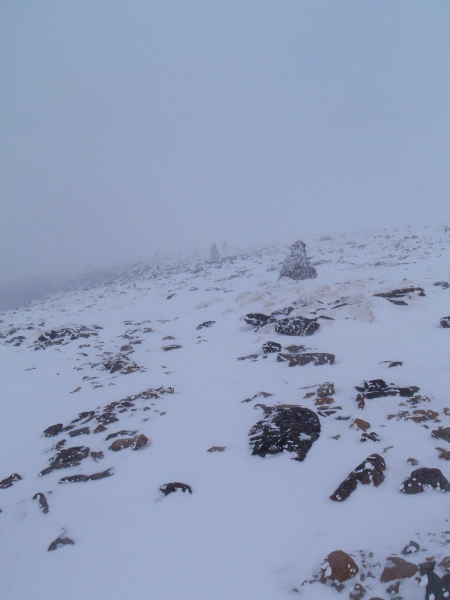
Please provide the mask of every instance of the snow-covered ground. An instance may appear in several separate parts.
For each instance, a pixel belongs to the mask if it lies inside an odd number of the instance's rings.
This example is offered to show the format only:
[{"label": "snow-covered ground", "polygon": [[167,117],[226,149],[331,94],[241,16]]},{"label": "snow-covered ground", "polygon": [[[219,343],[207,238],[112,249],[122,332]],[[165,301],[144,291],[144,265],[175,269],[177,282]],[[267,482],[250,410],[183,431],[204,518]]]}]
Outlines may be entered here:
[{"label": "snow-covered ground", "polygon": [[[439,320],[450,314],[450,289],[434,283],[450,281],[450,228],[350,233],[333,239],[304,240],[319,277],[298,282],[277,276],[288,249],[274,246],[229,255],[216,264],[195,258],[141,269],[110,284],[39,301],[0,314],[1,448],[0,481],[15,473],[22,477],[0,491],[0,588],[3,599],[89,600],[137,598],[207,600],[238,600],[357,598],[359,584],[365,591],[364,597],[424,599],[427,576],[401,579],[398,593],[386,590],[395,583],[379,581],[389,556],[398,556],[417,565],[434,556],[438,576],[446,573],[439,563],[450,554],[450,494],[429,489],[417,494],[401,494],[400,487],[415,468],[437,468],[450,480],[449,441],[432,437],[431,431],[450,426],[450,329],[442,327]],[[321,432],[303,461],[292,460],[294,453],[253,456],[248,433],[265,416],[262,408],[289,404],[319,411]],[[307,338],[277,334],[274,323],[256,329],[242,319],[247,313],[270,313],[293,306],[290,317],[318,318],[319,330]],[[362,484],[342,503],[329,498],[353,469],[375,452],[386,462],[385,480],[377,487]],[[340,594],[331,584],[314,581],[326,556],[339,549],[353,556],[360,573],[348,580]],[[268,340],[286,346],[303,344],[308,351],[335,354],[334,364],[294,366],[261,349]],[[356,386],[377,378],[398,387],[420,387],[414,398],[395,395],[365,400],[365,408],[358,407]],[[89,448],[77,465],[39,475],[62,448]],[[143,434],[149,442],[139,449],[109,450],[113,442]],[[332,381],[335,391],[325,412],[316,393],[318,385]],[[403,288],[423,288],[404,295],[398,305],[377,294]],[[62,478],[108,472],[110,476],[95,480],[59,483]],[[160,486],[179,481],[192,489],[163,495]],[[88,413],[70,427],[51,437],[42,432],[52,425],[68,426],[81,413]],[[366,434],[377,434],[363,443],[355,418],[369,422]],[[44,493],[50,510],[45,514],[33,496]],[[74,542],[48,551],[50,544],[60,536]],[[413,540],[421,549],[407,556],[400,553]],[[70,328],[64,337],[51,340],[45,333]],[[105,430],[94,433],[106,413]],[[81,427],[85,432],[70,438]]]}]

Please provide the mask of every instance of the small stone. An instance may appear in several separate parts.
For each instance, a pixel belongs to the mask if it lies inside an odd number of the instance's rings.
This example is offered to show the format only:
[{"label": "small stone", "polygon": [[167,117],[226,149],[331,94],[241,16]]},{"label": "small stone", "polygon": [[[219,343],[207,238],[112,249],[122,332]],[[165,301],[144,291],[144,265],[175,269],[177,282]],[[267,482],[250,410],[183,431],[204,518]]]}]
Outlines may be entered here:
[{"label": "small stone", "polygon": [[148,438],[143,434],[138,435],[132,438],[123,438],[115,440],[111,445],[109,449],[115,452],[119,451],[123,449],[131,447],[134,451],[144,446],[148,443]]},{"label": "small stone", "polygon": [[380,578],[381,583],[386,583],[398,579],[409,578],[416,574],[419,569],[416,565],[396,556],[390,556],[387,560],[386,564]]},{"label": "small stone", "polygon": [[82,428],[76,429],[72,431],[70,431],[68,435],[71,437],[76,437],[80,435],[89,434],[90,432],[89,427],[84,427]]},{"label": "small stone", "polygon": [[404,547],[401,553],[404,555],[412,554],[417,552],[421,548],[420,547],[418,543],[414,541],[410,541],[408,545]]},{"label": "small stone", "polygon": [[406,462],[412,466],[416,466],[420,463],[414,458],[408,458]]},{"label": "small stone", "polygon": [[446,316],[448,317],[443,317],[440,321],[441,326],[444,328],[450,328],[450,316]]},{"label": "small stone", "polygon": [[55,436],[59,434],[63,428],[63,424],[62,423],[58,423],[47,428],[43,432],[46,437],[51,437]]},{"label": "small stone", "polygon": [[352,427],[356,428],[365,432],[366,431],[371,427],[370,423],[362,419],[358,418],[357,418],[351,423],[351,427]]},{"label": "small stone", "polygon": [[450,556],[447,556],[443,558],[439,564],[440,567],[447,571],[450,571]]},{"label": "small stone", "polygon": [[39,492],[34,495],[32,499],[34,500],[38,500],[39,504],[39,506],[44,514],[48,514],[49,510],[49,506],[46,498],[44,494]]},{"label": "small stone", "polygon": [[355,584],[352,591],[350,592],[349,597],[350,600],[361,600],[365,594],[366,590],[361,584],[357,583],[355,583]]},{"label": "small stone", "polygon": [[317,396],[322,397],[326,397],[331,396],[335,394],[335,390],[334,383],[330,382],[326,382],[317,387]]},{"label": "small stone", "polygon": [[446,460],[450,460],[450,450],[447,450],[443,448],[437,447],[436,448],[439,452],[440,450],[439,458]]},{"label": "small stone", "polygon": [[398,580],[386,588],[386,592],[391,595],[395,594],[399,592],[400,585],[400,581]]},{"label": "small stone", "polygon": [[48,551],[52,551],[65,545],[74,545],[74,541],[70,538],[66,537],[62,537],[60,536],[51,543],[48,548]]},{"label": "small stone", "polygon": [[187,484],[182,483],[178,482],[173,482],[164,484],[160,487],[160,491],[163,492],[164,496],[168,496],[167,495],[176,491],[180,489],[183,493],[187,491],[190,494],[192,494],[192,490],[190,486]]},{"label": "small stone", "polygon": [[214,447],[211,447],[206,451],[211,453],[214,452],[222,452],[226,450],[226,447],[212,446]]},{"label": "small stone", "polygon": [[341,583],[355,576],[360,571],[354,560],[349,554],[341,550],[337,550],[330,553],[326,558],[321,568],[321,573],[324,580],[332,580]]},{"label": "small stone", "polygon": [[204,322],[199,325],[198,325],[196,329],[199,330],[203,328],[208,328],[215,324],[215,321],[208,321]]},{"label": "small stone", "polygon": [[262,349],[265,354],[272,353],[280,352],[282,348],[281,344],[278,343],[273,341],[268,341],[262,345]]},{"label": "small stone", "polygon": [[444,427],[440,427],[437,429],[432,431],[431,434],[434,438],[441,439],[445,441],[450,442],[450,427],[442,428]]},{"label": "small stone", "polygon": [[13,474],[6,478],[0,481],[0,489],[6,489],[13,486],[14,482],[17,481],[22,480],[22,476],[16,473],[13,473]]}]

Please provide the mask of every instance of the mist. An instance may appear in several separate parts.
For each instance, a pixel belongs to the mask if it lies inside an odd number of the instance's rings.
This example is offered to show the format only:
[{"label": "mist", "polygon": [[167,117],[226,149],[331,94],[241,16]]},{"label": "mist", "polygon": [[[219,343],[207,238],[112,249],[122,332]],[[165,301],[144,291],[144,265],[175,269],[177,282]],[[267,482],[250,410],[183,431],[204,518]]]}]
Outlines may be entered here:
[{"label": "mist", "polygon": [[302,0],[108,1],[6,0],[0,4],[0,161],[0,282],[127,263],[160,253],[203,248],[207,256],[212,242],[229,246],[281,242],[345,231],[449,222],[450,160],[450,6],[449,2]]}]

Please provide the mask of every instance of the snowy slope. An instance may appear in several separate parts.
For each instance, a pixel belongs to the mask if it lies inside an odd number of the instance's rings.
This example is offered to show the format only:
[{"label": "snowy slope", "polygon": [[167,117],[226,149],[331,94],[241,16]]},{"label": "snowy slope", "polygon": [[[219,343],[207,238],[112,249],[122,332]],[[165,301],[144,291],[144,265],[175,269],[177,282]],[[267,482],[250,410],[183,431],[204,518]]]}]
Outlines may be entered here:
[{"label": "snowy slope", "polygon": [[[298,282],[277,277],[288,248],[268,247],[236,254],[214,264],[195,258],[141,269],[107,285],[51,298],[0,314],[0,375],[2,397],[0,481],[15,473],[23,478],[0,490],[0,575],[2,597],[12,600],[120,599],[124,597],[259,600],[301,597],[307,599],[355,596],[355,583],[364,586],[366,599],[395,597],[379,579],[389,556],[396,555],[417,565],[434,556],[438,564],[450,551],[449,494],[429,489],[414,495],[400,493],[400,486],[419,467],[438,468],[450,480],[450,463],[440,457],[450,444],[430,434],[439,427],[450,427],[450,330],[440,326],[440,318],[450,315],[450,289],[434,283],[450,281],[450,229],[435,229],[354,233],[320,241],[304,240],[319,277]],[[265,416],[262,406],[299,405],[318,412],[317,385],[334,382],[331,415],[319,414],[321,433],[301,463],[287,452],[261,457],[252,454],[248,431]],[[247,313],[270,313],[291,306],[291,317],[319,318],[320,329],[308,338],[277,334],[274,323],[256,329],[242,319]],[[351,471],[374,452],[386,462],[385,480],[377,487],[360,484],[343,503],[329,498]],[[314,581],[326,556],[337,549],[351,554],[360,570],[339,594],[333,586]],[[302,343],[309,351],[335,354],[335,364],[292,366],[261,350],[269,339],[285,346]],[[358,409],[356,386],[377,378],[401,387],[418,386],[419,400],[398,396],[369,399]],[[61,449],[79,446],[94,452],[74,466],[40,474]],[[402,578],[397,598],[424,599],[427,578]],[[149,442],[139,449],[109,450],[113,441],[145,435]],[[410,287],[425,290],[407,294],[400,305],[374,294]],[[361,441],[362,431],[352,424],[358,418],[368,422],[380,441]],[[109,476],[98,480],[59,483],[62,478],[108,471]],[[164,495],[159,487],[170,482],[184,482],[193,490]],[[70,425],[82,413],[87,413],[71,427],[49,438],[42,432],[54,424]],[[58,343],[45,343],[51,330],[71,329]],[[33,497],[38,492],[46,496],[50,511],[45,515]],[[49,544],[61,536],[75,542],[48,552]],[[420,550],[408,556],[400,553],[414,539]],[[117,419],[94,432],[105,412]],[[88,427],[90,431],[70,438],[71,431]],[[436,565],[435,572],[443,577],[445,570]],[[215,323],[198,329],[207,320]]]}]

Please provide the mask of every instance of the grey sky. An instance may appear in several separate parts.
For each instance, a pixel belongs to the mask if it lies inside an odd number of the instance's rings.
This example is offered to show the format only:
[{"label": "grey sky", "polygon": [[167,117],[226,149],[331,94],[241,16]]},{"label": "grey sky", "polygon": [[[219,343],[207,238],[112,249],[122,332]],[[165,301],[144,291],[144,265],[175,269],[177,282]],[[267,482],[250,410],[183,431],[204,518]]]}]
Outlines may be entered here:
[{"label": "grey sky", "polygon": [[204,247],[227,240],[228,245],[277,241],[289,242],[302,237],[339,231],[421,223],[450,222],[450,2],[443,1],[236,0],[175,1],[99,0],[3,0],[0,6],[0,159],[0,280],[127,261],[175,248]]}]

